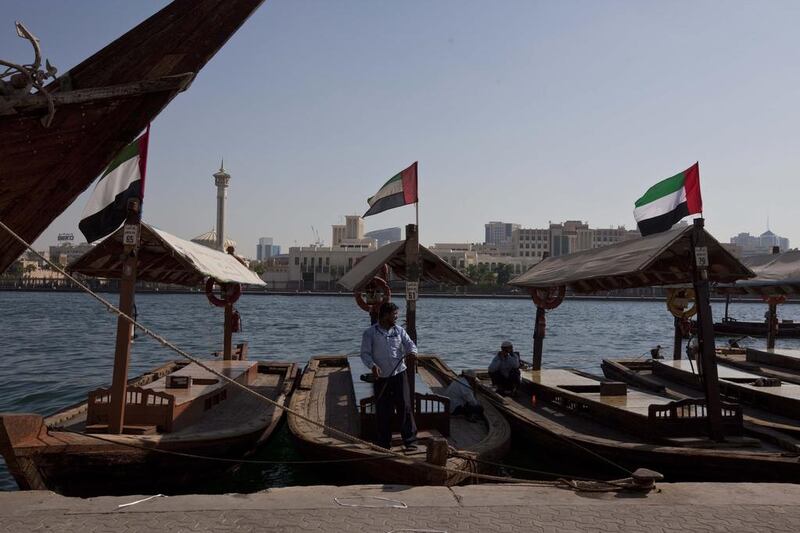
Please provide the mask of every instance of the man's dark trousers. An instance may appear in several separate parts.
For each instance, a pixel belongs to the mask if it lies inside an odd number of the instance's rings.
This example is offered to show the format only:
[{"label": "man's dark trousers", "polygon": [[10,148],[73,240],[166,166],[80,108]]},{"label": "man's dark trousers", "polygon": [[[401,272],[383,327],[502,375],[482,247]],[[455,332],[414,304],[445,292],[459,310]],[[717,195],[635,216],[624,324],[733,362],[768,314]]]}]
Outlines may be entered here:
[{"label": "man's dark trousers", "polygon": [[401,434],[404,444],[412,444],[416,439],[417,428],[414,420],[409,388],[407,371],[402,372],[387,378],[379,378],[374,385],[374,392],[376,399],[377,443],[380,447],[390,448],[392,435],[391,424],[393,413],[397,411],[401,416]]}]

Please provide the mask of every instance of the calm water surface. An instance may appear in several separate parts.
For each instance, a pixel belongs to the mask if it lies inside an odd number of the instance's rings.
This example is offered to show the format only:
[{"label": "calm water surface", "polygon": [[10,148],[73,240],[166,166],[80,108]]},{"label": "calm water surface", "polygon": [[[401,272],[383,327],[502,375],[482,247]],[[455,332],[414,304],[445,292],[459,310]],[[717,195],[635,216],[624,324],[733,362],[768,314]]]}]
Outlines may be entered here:
[{"label": "calm water surface", "polygon": [[[77,293],[0,292],[0,411],[48,414],[85,398],[88,391],[109,384],[112,369],[116,318],[90,297]],[[548,326],[544,349],[544,367],[572,367],[601,375],[600,362],[604,357],[637,357],[659,344],[671,353],[672,321],[663,302],[637,301],[569,300],[548,314]],[[237,306],[243,317],[243,332],[235,336],[235,342],[249,341],[251,359],[306,362],[312,354],[358,353],[362,329],[368,325],[368,316],[348,297],[243,295]],[[418,302],[418,331],[420,352],[438,354],[455,370],[486,366],[503,339],[510,339],[525,358],[531,358],[534,308],[530,300],[425,298]],[[222,347],[222,313],[199,294],[144,294],[136,296],[140,321],[195,356],[204,356]],[[247,467],[206,491],[254,491],[270,486],[332,482],[318,467]],[[139,336],[133,344],[130,377],[179,357],[149,338]],[[284,428],[259,456],[265,460],[298,460]],[[731,304],[731,315],[739,319],[762,320],[766,305],[754,303]],[[781,318],[800,320],[800,305],[789,304],[778,307]],[[16,490],[16,486],[0,458],[0,490]],[[778,347],[800,348],[799,340],[778,340]],[[716,318],[723,314],[723,303],[712,304]],[[103,295],[116,304],[117,295]]]}]

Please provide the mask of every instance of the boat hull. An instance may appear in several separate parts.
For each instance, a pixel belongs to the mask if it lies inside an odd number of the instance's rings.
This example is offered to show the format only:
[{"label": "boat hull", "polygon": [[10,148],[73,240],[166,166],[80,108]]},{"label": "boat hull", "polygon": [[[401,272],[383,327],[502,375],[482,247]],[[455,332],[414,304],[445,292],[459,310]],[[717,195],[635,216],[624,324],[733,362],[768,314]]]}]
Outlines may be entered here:
[{"label": "boat hull", "polygon": [[566,477],[571,475],[607,479],[616,479],[629,476],[631,472],[639,468],[647,468],[663,474],[668,482],[688,481],[749,482],[800,482],[800,464],[797,454],[783,454],[779,451],[763,452],[739,448],[714,449],[710,443],[696,447],[667,445],[653,442],[627,434],[618,427],[608,429],[589,417],[542,402],[535,405],[529,400],[535,391],[524,380],[514,400],[494,395],[488,381],[479,380],[480,385],[510,423],[515,441],[525,442],[530,455],[538,456],[539,462],[549,466],[548,471]]},{"label": "boat hull", "polygon": [[[269,408],[270,412],[260,414],[258,420],[212,430],[205,429],[193,433],[190,428],[179,435],[87,435],[75,430],[64,431],[64,421],[80,416],[86,409],[85,403],[64,410],[49,417],[27,414],[0,414],[0,450],[12,475],[21,490],[50,490],[68,496],[82,497],[144,493],[175,493],[196,492],[198,485],[238,466],[236,462],[225,462],[182,456],[175,453],[217,458],[236,459],[248,456],[269,438],[283,419],[283,409]],[[269,389],[271,398],[281,404],[286,402],[292,389],[297,371],[295,364],[268,362],[269,371],[282,372],[278,386]],[[242,391],[230,399],[230,410],[257,408],[261,401]],[[131,382],[140,385],[180,367],[167,365]]]}]

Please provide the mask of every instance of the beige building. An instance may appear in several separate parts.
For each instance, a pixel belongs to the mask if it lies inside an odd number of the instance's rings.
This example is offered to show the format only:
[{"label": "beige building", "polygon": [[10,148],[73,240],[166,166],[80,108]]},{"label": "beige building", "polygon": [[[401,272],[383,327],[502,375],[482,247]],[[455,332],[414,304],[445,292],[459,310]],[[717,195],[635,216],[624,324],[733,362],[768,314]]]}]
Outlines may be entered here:
[{"label": "beige building", "polygon": [[353,267],[358,259],[377,249],[377,240],[364,236],[364,221],[359,215],[347,215],[345,225],[332,225],[332,246],[324,246],[317,244],[289,248],[287,261],[285,265],[276,264],[267,268],[262,278],[270,288],[278,290],[339,290],[335,282]]},{"label": "beige building", "polygon": [[590,228],[586,222],[572,220],[561,223],[551,223],[547,229],[539,228],[522,228],[515,230],[512,241],[513,245],[513,256],[518,257],[533,257],[541,259],[546,255],[551,256],[559,256],[590,249],[605,246],[633,238],[640,238],[638,230],[627,230],[623,225],[615,228]]}]

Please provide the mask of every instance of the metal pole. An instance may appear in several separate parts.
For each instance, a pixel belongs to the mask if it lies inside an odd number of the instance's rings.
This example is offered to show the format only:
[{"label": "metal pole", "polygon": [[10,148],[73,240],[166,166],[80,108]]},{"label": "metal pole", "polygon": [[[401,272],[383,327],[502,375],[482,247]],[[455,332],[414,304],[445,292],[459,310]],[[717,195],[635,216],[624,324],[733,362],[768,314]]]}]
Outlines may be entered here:
[{"label": "metal pole", "polygon": [[[129,364],[132,324],[122,316],[118,316],[117,327],[108,430],[108,434],[119,434],[123,433],[127,385],[127,372]],[[127,316],[131,316],[133,306],[137,268],[137,255],[140,231],[140,207],[138,199],[131,199],[128,203],[128,211],[124,229],[123,248],[124,257],[120,291],[119,309]]]},{"label": "metal pole", "polygon": [[693,282],[698,310],[698,335],[700,360],[698,365],[702,372],[706,399],[706,411],[709,422],[709,432],[711,439],[718,441],[724,440],[724,433],[722,423],[721,404],[716,361],[712,311],[710,306],[708,272],[708,255],[704,240],[704,218],[696,218],[694,222],[694,227],[691,239],[692,240]]},{"label": "metal pole", "polygon": [[683,337],[683,333],[680,327],[680,319],[674,316],[674,337],[673,360],[680,360],[681,358],[682,345]]}]

